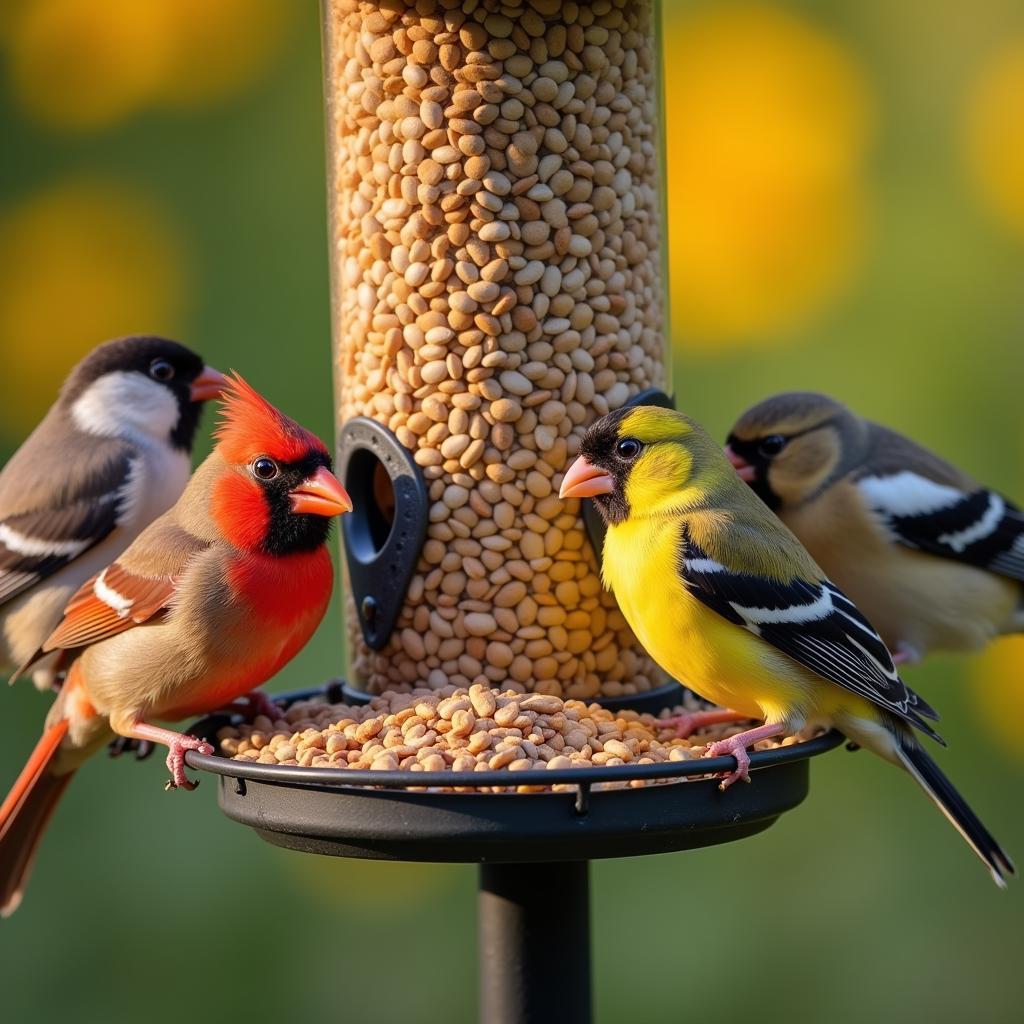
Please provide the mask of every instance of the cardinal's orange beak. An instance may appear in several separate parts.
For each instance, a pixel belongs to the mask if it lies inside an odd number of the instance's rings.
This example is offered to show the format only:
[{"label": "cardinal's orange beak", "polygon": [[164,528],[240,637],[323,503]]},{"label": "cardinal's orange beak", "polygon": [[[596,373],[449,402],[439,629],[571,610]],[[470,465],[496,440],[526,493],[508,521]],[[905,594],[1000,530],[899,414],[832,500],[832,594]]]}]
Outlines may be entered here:
[{"label": "cardinal's orange beak", "polygon": [[586,458],[581,456],[568,469],[563,479],[559,493],[559,498],[579,498],[611,493],[615,488],[615,480],[611,475],[589,462]]},{"label": "cardinal's orange beak", "polygon": [[314,474],[290,492],[291,506],[292,512],[326,516],[340,515],[353,510],[352,502],[346,490],[332,473],[325,467],[321,466]]},{"label": "cardinal's orange beak", "polygon": [[745,482],[750,483],[754,481],[756,477],[756,468],[747,462],[740,456],[727,444],[723,450],[726,457],[736,470],[738,476]]},{"label": "cardinal's orange beak", "polygon": [[194,402],[200,402],[218,398],[228,383],[228,378],[217,370],[209,366],[205,366],[199,376],[192,381],[190,388],[190,400]]}]

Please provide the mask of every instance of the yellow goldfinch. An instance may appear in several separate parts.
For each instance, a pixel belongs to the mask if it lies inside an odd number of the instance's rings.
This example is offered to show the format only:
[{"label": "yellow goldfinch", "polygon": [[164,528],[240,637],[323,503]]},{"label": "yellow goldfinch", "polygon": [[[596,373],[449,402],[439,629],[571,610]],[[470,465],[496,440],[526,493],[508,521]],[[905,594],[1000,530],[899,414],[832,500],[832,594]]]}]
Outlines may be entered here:
[{"label": "yellow goldfinch", "polygon": [[726,453],[740,475],[796,535],[831,578],[841,586],[872,621],[899,663],[917,661],[933,649],[975,650],[1000,634],[1024,631],[1024,512],[918,444],[884,427],[858,417],[844,405],[824,395],[798,392],[777,395],[753,407],[740,418],[729,435]]},{"label": "yellow goldfinch", "polygon": [[720,449],[700,426],[681,414],[653,407],[622,409],[595,422],[581,441],[581,455],[564,475],[561,497],[592,497],[607,525],[602,574],[639,641],[663,668],[705,698],[766,724],[709,746],[708,756],[733,755],[738,765],[722,785],[749,778],[747,748],[759,740],[810,726],[837,726],[847,737],[907,770],[964,836],[1001,887],[1014,869],[1010,859],[917,741],[914,728],[942,742],[926,720],[938,718],[934,711],[900,680],[886,646],[851,601],[832,585],[799,542],[739,478]]}]

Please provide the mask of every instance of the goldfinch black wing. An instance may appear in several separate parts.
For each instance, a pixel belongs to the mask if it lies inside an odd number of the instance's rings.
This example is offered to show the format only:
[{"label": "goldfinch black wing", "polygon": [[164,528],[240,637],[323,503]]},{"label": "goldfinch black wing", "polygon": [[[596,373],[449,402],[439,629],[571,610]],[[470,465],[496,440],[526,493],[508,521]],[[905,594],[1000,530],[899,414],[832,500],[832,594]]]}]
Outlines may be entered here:
[{"label": "goldfinch black wing", "polygon": [[758,574],[734,571],[709,556],[685,533],[679,570],[690,592],[707,607],[757,636],[814,673],[870,701],[902,719],[938,741],[943,742],[924,719],[938,720],[938,714],[900,679],[889,652],[879,635],[844,594],[827,580],[813,581],[795,579],[786,583]]},{"label": "goldfinch black wing", "polygon": [[17,479],[4,474],[0,478],[0,493],[6,500],[0,503],[0,606],[43,579],[56,572],[109,535],[137,500],[131,451],[119,442],[112,442],[79,462],[70,451],[66,463],[66,476],[47,497],[36,502],[25,498],[25,491],[38,492],[38,481],[24,481],[24,464]]},{"label": "goldfinch black wing", "polygon": [[948,483],[941,483],[906,469],[894,473],[864,475],[854,482],[866,506],[893,541],[901,545],[972,565],[1024,582],[1024,512],[1000,495],[985,488],[966,490]]}]

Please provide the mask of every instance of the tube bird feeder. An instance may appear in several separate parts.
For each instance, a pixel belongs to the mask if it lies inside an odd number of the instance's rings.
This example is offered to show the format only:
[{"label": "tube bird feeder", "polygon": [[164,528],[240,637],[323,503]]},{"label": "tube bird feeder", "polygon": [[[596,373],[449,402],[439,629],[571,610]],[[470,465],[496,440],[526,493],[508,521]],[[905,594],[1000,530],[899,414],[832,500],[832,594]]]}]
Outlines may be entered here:
[{"label": "tube bird feeder", "polygon": [[[559,484],[588,424],[629,403],[668,404],[659,7],[656,0],[323,0],[334,370],[340,470],[356,507],[342,522],[348,586],[348,677],[364,697],[390,690],[457,687],[534,691],[522,704],[580,698],[608,703],[680,702],[680,692],[642,651],[598,576],[599,525],[577,502],[558,499]],[[683,850],[742,839],[766,828],[807,794],[809,758],[842,742],[837,733],[752,753],[753,784],[720,791],[712,773],[733,769],[734,758],[541,765],[543,772],[509,770],[506,756],[463,770],[439,753],[407,770],[363,768],[336,722],[333,737],[284,765],[264,736],[248,761],[188,753],[188,765],[217,775],[221,810],[272,843],[303,852],[345,857],[479,863],[480,1020],[488,1024],[587,1024],[591,1018],[588,861]],[[352,690],[337,684],[322,693],[331,706],[352,701]],[[193,733],[219,737],[224,717],[195,724]]]},{"label": "tube bird feeder", "polygon": [[663,401],[668,387],[658,6],[653,0],[522,0],[324,0],[323,12],[335,387],[341,468],[350,491],[363,497],[346,521],[348,681],[368,694],[408,687],[485,684],[589,700],[645,694],[664,681],[600,583],[597,558],[582,526],[579,502],[558,499],[558,484],[591,421],[642,396]]}]

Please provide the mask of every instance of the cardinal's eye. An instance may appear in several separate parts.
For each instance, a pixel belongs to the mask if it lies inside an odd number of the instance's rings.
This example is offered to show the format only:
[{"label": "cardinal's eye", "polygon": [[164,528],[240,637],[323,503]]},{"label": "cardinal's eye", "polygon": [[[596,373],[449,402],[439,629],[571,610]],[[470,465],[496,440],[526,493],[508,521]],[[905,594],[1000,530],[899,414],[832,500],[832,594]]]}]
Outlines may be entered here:
[{"label": "cardinal's eye", "polygon": [[260,480],[267,481],[274,479],[280,472],[279,468],[276,462],[268,457],[258,457],[252,464],[251,468],[254,475]]},{"label": "cardinal's eye", "polygon": [[642,448],[641,442],[631,437],[627,437],[620,440],[616,446],[616,454],[621,458],[629,460],[636,458]]},{"label": "cardinal's eye", "polygon": [[149,368],[149,375],[155,380],[162,382],[169,382],[175,375],[175,370],[172,364],[164,359],[159,358],[152,361]]},{"label": "cardinal's eye", "polygon": [[771,435],[761,440],[758,446],[758,450],[761,455],[767,458],[773,457],[779,454],[783,449],[788,441],[783,435]]}]

